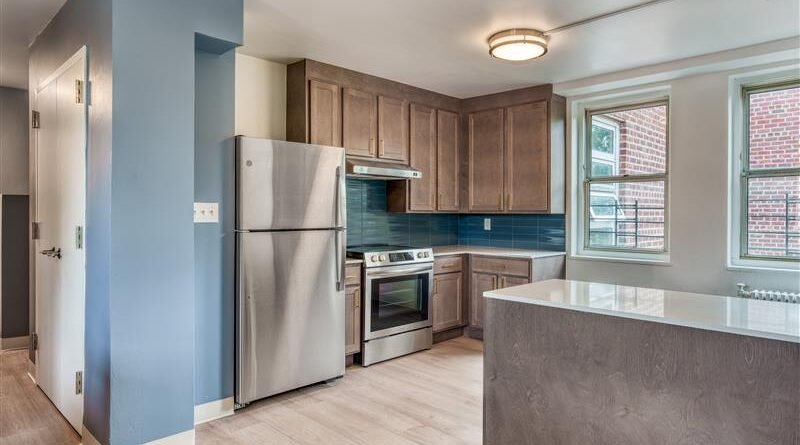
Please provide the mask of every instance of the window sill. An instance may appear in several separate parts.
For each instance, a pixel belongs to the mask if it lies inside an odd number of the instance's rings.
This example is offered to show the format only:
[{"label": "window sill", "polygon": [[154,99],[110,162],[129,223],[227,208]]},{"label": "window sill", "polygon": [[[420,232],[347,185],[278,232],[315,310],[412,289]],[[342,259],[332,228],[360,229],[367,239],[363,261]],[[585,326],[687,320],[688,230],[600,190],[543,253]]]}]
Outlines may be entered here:
[{"label": "window sill", "polygon": [[653,259],[629,257],[617,257],[604,255],[597,253],[582,253],[568,256],[567,260],[590,261],[617,262],[618,263],[635,264],[653,266],[673,266],[668,257],[661,256]]},{"label": "window sill", "polygon": [[729,261],[726,268],[730,271],[751,272],[761,272],[796,273],[800,272],[800,264],[796,263],[776,262],[753,261],[743,262],[731,262]]}]

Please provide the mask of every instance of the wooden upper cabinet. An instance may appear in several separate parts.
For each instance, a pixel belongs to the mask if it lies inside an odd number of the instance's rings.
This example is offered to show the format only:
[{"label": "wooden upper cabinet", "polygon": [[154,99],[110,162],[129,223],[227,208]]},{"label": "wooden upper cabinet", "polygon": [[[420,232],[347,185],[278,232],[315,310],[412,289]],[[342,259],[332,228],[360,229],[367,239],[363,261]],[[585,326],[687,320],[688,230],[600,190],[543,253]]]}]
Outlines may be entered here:
[{"label": "wooden upper cabinet", "polygon": [[341,146],[341,114],[340,89],[338,85],[315,80],[310,80],[309,91],[309,143],[316,144],[334,146]]},{"label": "wooden upper cabinet", "polygon": [[468,147],[469,164],[468,177],[468,211],[489,211],[493,212],[502,211],[504,207],[503,187],[504,165],[504,109],[494,109],[470,113],[468,119],[469,140]]},{"label": "wooden upper cabinet", "polygon": [[459,211],[459,122],[460,118],[458,113],[440,110],[437,113],[437,140],[436,144],[437,160],[437,211]]},{"label": "wooden upper cabinet", "polygon": [[375,157],[377,147],[377,100],[375,95],[350,88],[343,88],[343,107],[342,116],[343,128],[342,132],[343,142],[347,155]]},{"label": "wooden upper cabinet", "polygon": [[505,210],[511,212],[544,212],[548,210],[549,198],[550,169],[548,137],[548,110],[547,103],[545,100],[506,108],[505,192]]},{"label": "wooden upper cabinet", "polygon": [[410,180],[409,201],[409,211],[435,211],[436,205],[436,114],[434,109],[419,104],[411,104],[410,109],[410,166],[420,171],[423,176],[419,179]]},{"label": "wooden upper cabinet", "polygon": [[407,163],[409,158],[408,115],[409,106],[407,100],[384,96],[378,96],[378,157],[382,159],[402,162]]}]

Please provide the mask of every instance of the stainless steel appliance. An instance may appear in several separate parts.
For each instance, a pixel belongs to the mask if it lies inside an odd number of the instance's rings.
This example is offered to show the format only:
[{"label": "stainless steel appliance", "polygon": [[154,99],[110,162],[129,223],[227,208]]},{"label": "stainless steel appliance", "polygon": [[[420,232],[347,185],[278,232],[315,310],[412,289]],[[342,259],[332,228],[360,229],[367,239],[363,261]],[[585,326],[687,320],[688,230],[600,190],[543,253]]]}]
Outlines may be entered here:
[{"label": "stainless steel appliance", "polygon": [[348,256],[363,259],[363,327],[361,364],[366,366],[395,357],[430,348],[432,344],[431,294],[433,279],[433,249],[375,245],[348,248]]},{"label": "stainless steel appliance", "polygon": [[347,175],[353,177],[379,179],[394,180],[418,179],[422,177],[422,173],[412,167],[389,163],[366,160],[355,158],[349,158],[346,165],[347,169]]},{"label": "stainless steel appliance", "polygon": [[345,309],[344,298],[345,232],[344,149],[242,137],[236,137],[236,237],[237,255],[236,370],[235,399],[240,405],[289,390],[342,376],[345,364]]}]

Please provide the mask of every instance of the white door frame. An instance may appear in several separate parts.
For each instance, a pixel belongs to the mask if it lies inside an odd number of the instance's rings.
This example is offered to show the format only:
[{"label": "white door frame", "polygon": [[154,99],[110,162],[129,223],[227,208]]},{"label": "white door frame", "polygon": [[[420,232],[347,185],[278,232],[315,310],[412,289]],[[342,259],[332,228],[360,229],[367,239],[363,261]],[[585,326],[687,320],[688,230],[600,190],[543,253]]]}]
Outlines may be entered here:
[{"label": "white door frame", "polygon": [[[37,87],[34,94],[35,107],[39,105],[38,96],[42,91],[66,72],[78,64],[82,65],[82,79],[83,84],[82,99],[82,131],[83,141],[82,146],[83,180],[83,213],[82,217],[83,231],[82,247],[83,253],[83,303],[85,308],[86,294],[86,222],[88,162],[88,108],[89,104],[88,59],[88,47],[83,46],[43,81]],[[37,131],[33,130],[31,141],[33,145],[31,160],[31,208],[31,220],[39,223],[38,204],[39,165],[40,157],[39,136]],[[36,269],[37,259],[39,255],[39,240],[32,238],[31,243],[31,292],[34,297],[34,305],[35,321],[34,332],[40,331],[41,327],[39,316],[40,298],[37,288]],[[34,380],[39,380],[41,361],[39,357],[39,352],[35,350]],[[82,364],[85,359],[85,333],[84,329],[80,351]],[[84,310],[80,321],[85,329],[85,309]],[[79,434],[82,434],[82,428],[73,424]],[[81,401],[81,423],[83,420],[83,407]]]}]

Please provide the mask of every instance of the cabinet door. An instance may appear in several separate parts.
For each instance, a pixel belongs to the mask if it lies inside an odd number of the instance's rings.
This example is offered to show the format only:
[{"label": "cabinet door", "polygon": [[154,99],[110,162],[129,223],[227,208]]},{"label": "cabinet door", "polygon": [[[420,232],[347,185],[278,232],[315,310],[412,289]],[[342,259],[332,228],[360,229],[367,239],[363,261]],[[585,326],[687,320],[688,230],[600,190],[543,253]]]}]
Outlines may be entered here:
[{"label": "cabinet door", "polygon": [[464,325],[463,318],[462,272],[434,275],[434,290],[432,308],[433,328],[433,332],[437,332]]},{"label": "cabinet door", "polygon": [[472,273],[470,312],[470,325],[483,328],[484,309],[485,305],[483,294],[484,292],[493,290],[498,287],[498,275],[478,272]]},{"label": "cabinet door", "polygon": [[336,85],[311,79],[309,87],[310,91],[309,98],[309,143],[316,144],[334,146],[341,146],[341,121],[340,88]]},{"label": "cabinet door", "polygon": [[507,108],[506,113],[506,171],[505,182],[507,211],[538,212],[547,212],[549,205],[549,160],[548,137],[548,117],[546,100]]},{"label": "cabinet door", "polygon": [[447,111],[439,110],[437,114],[437,211],[459,211],[459,114]]},{"label": "cabinet door", "polygon": [[409,211],[434,211],[436,207],[436,129],[435,109],[416,104],[411,104],[410,109],[410,165],[422,173],[422,178],[409,181]]},{"label": "cabinet door", "polygon": [[503,288],[511,287],[530,283],[530,279],[516,276],[501,275],[499,284],[498,288],[502,289]]},{"label": "cabinet door", "polygon": [[343,126],[342,134],[344,146],[348,155],[375,157],[377,142],[377,101],[375,95],[350,88],[343,88],[343,110],[342,114]]},{"label": "cabinet door", "polygon": [[361,348],[361,290],[360,286],[349,286],[345,288],[345,343],[345,354],[348,355],[360,352]]},{"label": "cabinet door", "polygon": [[385,96],[379,96],[378,101],[378,136],[379,140],[378,151],[378,157],[382,159],[408,162],[408,150],[409,146],[408,139],[408,102],[404,100]]},{"label": "cabinet door", "polygon": [[504,109],[497,109],[473,113],[469,114],[469,139],[468,144],[469,166],[468,182],[469,211],[486,211],[495,212],[503,210],[504,141]]}]

